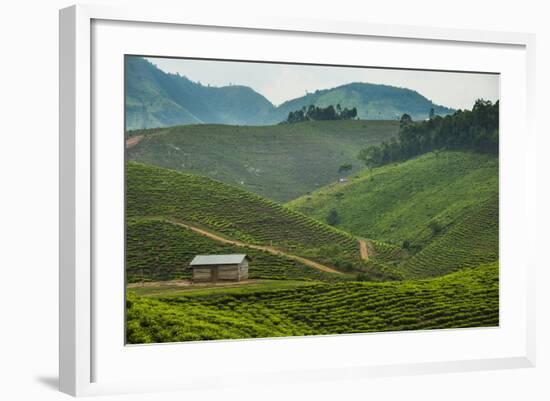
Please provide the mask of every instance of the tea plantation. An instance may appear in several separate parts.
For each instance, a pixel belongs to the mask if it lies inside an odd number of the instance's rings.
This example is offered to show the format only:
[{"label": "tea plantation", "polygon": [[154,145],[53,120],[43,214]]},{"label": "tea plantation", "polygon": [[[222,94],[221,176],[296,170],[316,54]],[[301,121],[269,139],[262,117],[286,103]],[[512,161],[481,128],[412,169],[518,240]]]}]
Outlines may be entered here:
[{"label": "tea plantation", "polygon": [[498,226],[499,216],[499,205],[498,194],[494,195],[477,205],[472,206],[465,211],[463,218],[446,232],[432,242],[420,252],[400,265],[399,269],[405,278],[411,278],[437,276],[449,273],[467,267],[471,267],[498,260],[499,240],[499,230]]},{"label": "tea plantation", "polygon": [[310,280],[333,281],[350,280],[349,276],[323,272],[281,255],[274,255],[260,250],[221,243],[196,233],[172,222],[158,219],[137,219],[128,221],[126,232],[126,273],[127,281],[131,283],[138,282],[183,279],[190,279],[189,263],[196,254],[217,254],[246,253],[252,261],[249,273],[250,279],[303,280]]},{"label": "tea plantation", "polygon": [[286,204],[291,208],[324,222],[330,210],[335,210],[338,215],[337,227],[359,236],[394,243],[400,246],[405,242],[408,248],[416,252],[434,240],[437,234],[449,228],[463,218],[466,212],[498,192],[498,158],[494,156],[465,152],[448,152],[428,153],[411,160],[368,170],[364,170],[345,183],[335,183]]},{"label": "tea plantation", "polygon": [[480,327],[497,326],[499,322],[499,309],[498,262],[473,268],[467,268],[455,273],[432,279],[382,283],[313,283],[297,286],[257,288],[253,286],[223,290],[215,289],[188,290],[172,295],[159,295],[152,297],[139,296],[129,291],[127,299],[127,327],[126,334],[128,343],[150,343],[307,335],[412,330],[439,328]]},{"label": "tea plantation", "polygon": [[[186,287],[170,286],[129,288],[127,292],[127,342],[145,343],[369,332],[491,326],[499,324],[498,256],[498,161],[495,157],[459,152],[442,152],[356,174],[349,182],[334,184],[284,206],[235,186],[203,176],[132,162],[126,164],[126,276],[129,283],[190,278],[188,263],[196,254],[217,253],[246,253],[251,257],[250,282],[229,286]],[[325,273],[288,256],[297,255],[337,268],[349,274]],[[336,208],[340,217],[336,228],[325,224],[323,211]],[[238,240],[242,244],[231,244],[197,233],[184,225],[203,230],[227,240]],[[366,240],[369,260],[360,260],[358,237]],[[251,244],[283,250],[287,256],[254,249]]]},{"label": "tea plantation", "polygon": [[129,162],[126,169],[126,211],[127,221],[145,217],[156,217],[168,220],[185,222],[207,228],[226,237],[242,241],[249,244],[259,244],[279,247],[323,263],[345,267],[361,265],[358,241],[351,235],[310,218],[276,203],[236,187],[227,185],[209,178],[141,164]]},{"label": "tea plantation", "polygon": [[[137,145],[127,149],[128,160],[206,176],[280,202],[291,200],[355,172],[363,167],[357,159],[358,149],[371,145],[375,145],[396,135],[399,127],[398,121],[318,121],[268,126],[213,125],[209,124],[191,125],[129,132],[132,136],[145,135]],[[352,169],[342,172],[339,167],[349,163]]]}]

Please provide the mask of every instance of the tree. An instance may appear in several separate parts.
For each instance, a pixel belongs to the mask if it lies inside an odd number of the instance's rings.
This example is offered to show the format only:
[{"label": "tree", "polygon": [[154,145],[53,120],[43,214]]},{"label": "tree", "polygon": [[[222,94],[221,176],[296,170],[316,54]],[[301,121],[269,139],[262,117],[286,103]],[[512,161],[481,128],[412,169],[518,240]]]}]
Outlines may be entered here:
[{"label": "tree", "polygon": [[395,162],[401,160],[401,146],[396,137],[392,137],[389,142],[388,146],[390,155],[391,162]]},{"label": "tree", "polygon": [[433,220],[429,222],[428,226],[431,230],[432,231],[432,235],[435,236],[439,234],[443,230],[443,226],[437,221],[435,220]]},{"label": "tree", "polygon": [[435,115],[435,111],[433,107],[430,109],[429,116],[429,120],[432,120],[433,119]]},{"label": "tree", "polygon": [[294,123],[295,121],[295,114],[292,110],[288,115],[287,120],[288,123]]},{"label": "tree", "polygon": [[313,105],[309,105],[308,110],[307,108],[306,116],[308,120],[314,119],[313,117],[315,114],[316,107]]},{"label": "tree", "polygon": [[332,226],[336,226],[338,223],[339,225],[340,219],[338,213],[336,209],[332,208],[327,215],[326,220],[327,224],[331,225]]},{"label": "tree", "polygon": [[357,156],[369,168],[401,160],[405,160],[427,152],[434,151],[438,157],[438,151],[451,150],[467,150],[476,152],[498,154],[499,148],[499,102],[493,103],[482,99],[478,99],[471,110],[457,110],[454,114],[443,117],[435,115],[430,110],[431,120],[414,122],[408,114],[403,114],[400,120],[400,127],[397,139],[393,138],[378,145],[362,149]]},{"label": "tree", "polygon": [[358,157],[368,168],[372,168],[381,165],[383,156],[381,148],[377,146],[372,145],[368,147],[360,150]]},{"label": "tree", "polygon": [[403,129],[409,126],[413,123],[413,121],[410,115],[406,113],[402,115],[400,119],[400,129]]},{"label": "tree", "polygon": [[321,118],[319,119],[326,120],[336,120],[337,115],[334,106],[330,105],[329,106],[323,109],[322,107],[320,110]]},{"label": "tree", "polygon": [[312,104],[307,107],[304,106],[298,110],[289,112],[288,116],[285,122],[289,123],[293,123],[305,121],[339,120],[349,120],[357,118],[357,111],[356,106],[350,109],[346,108],[342,108],[339,103],[335,108],[332,104],[326,107],[318,107]]},{"label": "tree", "polygon": [[341,165],[340,166],[338,170],[339,173],[344,173],[344,174],[352,170],[353,166],[351,163],[345,163]]}]

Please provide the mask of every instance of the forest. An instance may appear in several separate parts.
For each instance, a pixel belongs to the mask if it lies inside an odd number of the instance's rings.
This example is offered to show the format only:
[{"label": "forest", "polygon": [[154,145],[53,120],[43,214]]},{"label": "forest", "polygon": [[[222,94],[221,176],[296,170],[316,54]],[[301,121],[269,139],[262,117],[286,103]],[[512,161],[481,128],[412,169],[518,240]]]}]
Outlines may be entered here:
[{"label": "forest", "polygon": [[294,123],[308,121],[344,120],[349,120],[357,118],[357,107],[347,108],[342,108],[338,103],[335,108],[332,104],[326,107],[318,107],[314,105],[310,105],[306,108],[305,106],[298,110],[289,112],[287,119],[282,123]]},{"label": "forest", "polygon": [[415,122],[408,114],[403,114],[400,120],[400,125],[398,137],[394,137],[377,145],[372,145],[362,149],[359,153],[359,159],[363,161],[367,167],[372,168],[399,161],[407,160],[422,154],[433,151],[454,150],[461,150],[498,155],[499,143],[498,129],[499,125],[499,102],[492,103],[488,100],[478,99],[471,110],[458,110],[454,114],[443,117],[435,115],[431,112],[428,120]]}]

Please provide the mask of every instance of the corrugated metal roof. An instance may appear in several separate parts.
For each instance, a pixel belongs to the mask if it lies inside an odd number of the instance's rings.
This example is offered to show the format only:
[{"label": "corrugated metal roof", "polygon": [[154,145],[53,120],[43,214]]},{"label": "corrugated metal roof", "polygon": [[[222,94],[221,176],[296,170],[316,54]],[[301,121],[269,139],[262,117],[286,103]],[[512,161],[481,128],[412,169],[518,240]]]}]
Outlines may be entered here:
[{"label": "corrugated metal roof", "polygon": [[224,255],[196,255],[190,264],[191,266],[208,265],[240,264],[247,256],[246,254],[226,254]]}]

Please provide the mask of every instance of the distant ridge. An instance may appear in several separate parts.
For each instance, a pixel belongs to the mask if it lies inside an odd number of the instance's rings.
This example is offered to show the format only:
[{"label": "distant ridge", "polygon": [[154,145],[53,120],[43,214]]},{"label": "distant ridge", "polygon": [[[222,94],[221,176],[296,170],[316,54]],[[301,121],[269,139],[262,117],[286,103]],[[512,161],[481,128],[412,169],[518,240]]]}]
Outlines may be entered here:
[{"label": "distant ridge", "polygon": [[393,120],[398,119],[405,113],[409,114],[414,120],[423,120],[429,117],[430,111],[433,107],[435,115],[443,115],[452,114],[454,110],[443,106],[437,105],[417,92],[410,89],[378,84],[356,82],[324,90],[318,90],[305,96],[285,102],[278,107],[275,112],[279,119],[284,119],[290,112],[312,104],[321,107],[340,104],[342,108],[349,108],[356,107],[358,111],[358,118],[366,120]]},{"label": "distant ridge", "polygon": [[246,125],[250,124],[261,125],[273,109],[273,105],[264,97],[247,87],[241,86],[211,87],[205,86],[178,75],[165,73],[143,58],[128,57],[125,64],[126,114],[126,130],[189,124],[212,123],[220,123],[236,125],[241,124]]},{"label": "distant ridge", "polygon": [[407,112],[414,120],[427,119],[432,108],[437,115],[451,114],[455,110],[434,103],[417,92],[409,89],[384,85],[356,82],[330,89],[320,90],[286,102],[276,107],[266,98],[249,87],[237,85],[218,87],[205,86],[180,75],[165,73],[150,62],[140,57],[127,57],[125,64],[125,78],[126,130],[194,124],[273,125],[285,120],[290,112],[312,105],[322,107],[339,104],[343,107],[357,107],[359,119],[376,120],[394,120]]}]

